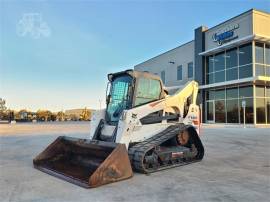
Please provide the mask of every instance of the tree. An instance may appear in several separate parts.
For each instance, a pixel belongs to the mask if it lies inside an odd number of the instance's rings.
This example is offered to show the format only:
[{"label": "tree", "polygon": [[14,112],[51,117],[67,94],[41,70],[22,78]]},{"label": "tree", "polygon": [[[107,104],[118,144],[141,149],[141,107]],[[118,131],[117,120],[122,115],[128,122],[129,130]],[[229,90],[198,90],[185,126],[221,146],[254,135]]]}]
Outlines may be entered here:
[{"label": "tree", "polygon": [[90,119],[90,113],[91,115],[90,110],[88,110],[85,106],[85,110],[84,108],[82,112],[80,115],[80,120],[89,121]]},{"label": "tree", "polygon": [[37,120],[40,121],[51,121],[52,119],[52,112],[51,112],[48,110],[38,110],[36,113],[37,117]]},{"label": "tree", "polygon": [[8,115],[6,109],[7,111],[6,102],[4,99],[0,98],[0,120],[3,120],[8,118]]},{"label": "tree", "polygon": [[64,121],[65,119],[65,113],[63,111],[59,111],[56,115],[56,120],[60,121]]},{"label": "tree", "polygon": [[6,111],[7,107],[4,105],[6,105],[6,101],[4,99],[0,98],[0,111],[2,112]]}]

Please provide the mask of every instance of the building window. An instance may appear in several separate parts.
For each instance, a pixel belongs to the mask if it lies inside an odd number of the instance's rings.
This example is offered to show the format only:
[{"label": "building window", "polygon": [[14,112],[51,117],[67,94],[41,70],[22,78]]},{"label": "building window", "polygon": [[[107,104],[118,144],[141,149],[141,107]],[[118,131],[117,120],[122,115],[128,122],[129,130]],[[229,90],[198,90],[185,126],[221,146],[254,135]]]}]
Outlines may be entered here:
[{"label": "building window", "polygon": [[239,98],[248,97],[253,97],[253,86],[248,86],[244,87],[239,87]]},{"label": "building window", "polygon": [[264,45],[265,44],[256,42],[255,45],[255,61],[256,63],[260,63],[263,64],[264,62]]},{"label": "building window", "polygon": [[[254,120],[253,115],[254,117],[253,110],[253,98],[241,98],[243,99],[239,99],[239,101],[240,107],[242,102],[244,99],[246,103],[245,112],[245,120],[246,118],[245,122],[248,123],[252,123],[250,124],[254,123]],[[243,112],[243,107],[241,107],[240,110],[240,121],[242,124],[244,119]]]},{"label": "building window", "polygon": [[182,80],[182,65],[179,65],[177,68],[177,80]]},{"label": "building window", "polygon": [[[206,111],[206,121],[213,121],[217,123],[244,123],[244,111],[242,105],[243,100],[246,102],[245,113],[245,122],[250,124],[254,124],[254,114],[255,111],[261,114],[259,116],[256,112],[256,118],[258,118],[257,123],[266,123],[270,122],[269,114],[270,106],[270,97],[264,97],[270,94],[270,85],[267,89],[263,86],[258,86],[256,89],[256,95],[258,96],[253,98],[253,92],[254,86],[237,86],[224,89],[216,89],[207,90],[205,95]],[[255,98],[260,102],[258,105],[258,109],[254,108],[253,110],[253,104]],[[257,97],[262,95],[263,97]],[[264,103],[264,109],[262,106]]]},{"label": "building window", "polygon": [[238,99],[231,99],[233,100],[228,100],[226,101],[227,115],[227,123],[239,123],[239,116],[238,112],[239,110]]},{"label": "building window", "polygon": [[241,66],[239,68],[239,79],[244,78],[252,77],[253,71],[252,64],[247,64],[249,65]]},{"label": "building window", "polygon": [[226,89],[226,103],[227,123],[239,123],[239,111],[238,94],[238,89],[237,87],[235,88]]},{"label": "building window", "polygon": [[206,102],[206,109],[207,107],[206,111],[207,109],[206,117],[207,121],[213,121],[214,119],[214,114],[213,105],[213,101],[211,102]]},{"label": "building window", "polygon": [[193,62],[189,62],[191,63],[188,63],[188,78],[192,78],[193,76]]},{"label": "building window", "polygon": [[226,122],[225,105],[225,89],[218,89],[216,90],[210,90],[206,91],[206,117],[207,121],[214,121],[218,123],[224,123]]},{"label": "building window", "polygon": [[214,72],[214,56],[209,56],[208,58],[207,56],[206,63],[207,63],[206,66],[206,72],[209,73]]},{"label": "building window", "polygon": [[209,73],[211,74],[207,74],[206,77],[206,82],[207,84],[211,84],[214,83],[214,73]]},{"label": "building window", "polygon": [[239,79],[238,78],[238,61],[237,48],[232,48],[234,49],[227,50],[226,53],[225,57],[226,59],[226,81],[235,80]]},{"label": "building window", "polygon": [[269,44],[265,44],[257,42],[255,44],[255,63],[256,61],[255,68],[255,75],[258,76],[270,76],[270,46]]},{"label": "building window", "polygon": [[235,68],[227,69],[226,72],[226,81],[235,80],[239,79],[238,78],[238,69],[236,66]]},{"label": "building window", "polygon": [[[246,103],[245,112],[246,123],[254,123],[253,103],[253,86],[247,86],[243,87],[239,87],[239,106],[242,106],[242,103],[243,99]],[[244,107],[241,107],[240,110],[240,121],[242,124],[244,119],[243,112],[244,114],[243,108]]]},{"label": "building window", "polygon": [[239,47],[239,66],[248,64],[252,63],[252,44],[250,43]]},{"label": "building window", "polygon": [[219,89],[215,91],[215,100],[224,99],[225,99],[225,89]]},{"label": "building window", "polygon": [[214,62],[215,60],[214,64],[214,67],[215,71],[220,71],[225,69],[225,52],[222,52],[216,55],[215,54]]},{"label": "building window", "polygon": [[269,119],[270,113],[269,109],[270,105],[270,86],[256,86],[256,91],[255,89],[256,97],[256,101],[255,99],[256,105],[256,118],[257,124],[263,124],[270,123],[270,117]]},{"label": "building window", "polygon": [[265,76],[265,69],[264,65],[258,64],[256,64],[255,67],[255,75],[258,76]]},{"label": "building window", "polygon": [[[211,121],[211,120],[217,123],[223,122],[224,123],[243,123],[244,121],[242,102],[245,101],[245,122],[252,124],[270,124],[270,87],[267,83],[261,86],[243,86],[231,87],[220,90],[216,90],[214,89],[206,91],[205,97],[206,111],[206,120]],[[270,44],[262,43],[256,41],[253,48],[251,43],[250,43],[236,47],[214,55],[206,56],[205,67],[205,80],[206,84],[209,84],[246,78],[249,78],[253,76],[270,76]],[[253,64],[254,66],[254,75],[253,72]],[[256,94],[253,96],[253,92]],[[254,61],[253,58],[253,53],[254,55]]]},{"label": "building window", "polygon": [[165,85],[165,71],[162,71],[161,74],[161,79],[164,85]]},{"label": "building window", "polygon": [[270,65],[270,45],[266,44],[265,45],[265,63],[268,65]]},{"label": "building window", "polygon": [[270,77],[270,66],[266,66],[265,69],[265,76],[266,76]]},{"label": "building window", "polygon": [[214,100],[215,98],[215,91],[211,90],[207,91],[206,92],[206,100]]},{"label": "building window", "polygon": [[256,86],[256,92],[255,90],[256,94],[256,97],[265,97],[265,87],[263,86]]},{"label": "building window", "polygon": [[266,86],[266,93],[265,91],[266,97],[270,97],[270,86]]},{"label": "building window", "polygon": [[225,111],[225,100],[219,100],[215,101],[215,122],[220,123],[224,123],[226,122]]},{"label": "building window", "polygon": [[238,59],[237,52],[237,48],[234,48],[226,51],[226,57],[225,55],[226,61],[226,69],[233,68],[233,67],[237,67],[238,65]]},{"label": "building window", "polygon": [[265,108],[265,98],[256,98],[256,119],[258,124],[265,124],[266,122],[265,115],[266,117]]},{"label": "building window", "polygon": [[267,111],[266,109],[267,115],[267,124],[269,124],[270,122],[270,98],[266,98],[266,107]]},{"label": "building window", "polygon": [[218,82],[224,82],[225,80],[225,71],[217,71],[219,72],[215,72],[215,80],[216,84]]},{"label": "building window", "polygon": [[[253,86],[247,86],[241,87],[235,86],[237,87],[232,87],[224,89],[207,90],[205,95],[207,108],[206,109],[206,115],[207,121],[213,121],[219,123],[243,123],[244,116],[243,114],[244,112],[242,106],[242,101],[246,101],[245,115],[246,123],[254,124],[254,112],[253,105],[253,101],[257,97],[253,98]],[[267,99],[265,99],[265,111],[263,115],[265,120],[268,121],[268,115],[267,113],[270,107],[270,101],[268,106]],[[270,93],[266,91],[265,92],[266,88],[258,90],[258,95],[263,96]],[[213,113],[213,120],[208,117]],[[259,110],[262,111],[261,107]],[[270,92],[270,86],[269,89]]]},{"label": "building window", "polygon": [[238,88],[229,88],[231,89],[226,89],[226,99],[235,99],[236,98],[237,100],[238,96]]},{"label": "building window", "polygon": [[215,91],[215,122],[220,123],[224,123],[226,122],[225,107],[225,89],[219,89]]},{"label": "building window", "polygon": [[[215,83],[240,79],[244,78],[253,77],[252,54],[252,43],[248,43],[239,47],[233,48],[211,56],[206,57],[206,74],[205,76],[206,80],[206,84],[210,84]],[[257,74],[260,75],[270,74],[270,65],[269,67],[269,71],[266,72],[264,68],[258,68]]]}]

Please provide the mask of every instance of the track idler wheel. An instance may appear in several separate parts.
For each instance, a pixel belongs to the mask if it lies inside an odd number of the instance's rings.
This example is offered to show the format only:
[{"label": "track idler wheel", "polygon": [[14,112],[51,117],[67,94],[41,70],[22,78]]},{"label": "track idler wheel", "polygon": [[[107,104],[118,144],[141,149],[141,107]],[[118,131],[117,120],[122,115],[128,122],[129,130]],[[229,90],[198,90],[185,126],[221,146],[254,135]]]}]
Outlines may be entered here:
[{"label": "track idler wheel", "polygon": [[195,155],[195,159],[200,160],[203,158],[204,154],[204,148],[199,137],[197,132],[194,127],[189,127],[179,133],[176,138],[177,143],[182,146],[184,146],[190,148]]},{"label": "track idler wheel", "polygon": [[187,130],[183,130],[185,131],[181,131],[177,136],[177,141],[180,145],[184,146],[188,145],[190,137],[190,136]]}]

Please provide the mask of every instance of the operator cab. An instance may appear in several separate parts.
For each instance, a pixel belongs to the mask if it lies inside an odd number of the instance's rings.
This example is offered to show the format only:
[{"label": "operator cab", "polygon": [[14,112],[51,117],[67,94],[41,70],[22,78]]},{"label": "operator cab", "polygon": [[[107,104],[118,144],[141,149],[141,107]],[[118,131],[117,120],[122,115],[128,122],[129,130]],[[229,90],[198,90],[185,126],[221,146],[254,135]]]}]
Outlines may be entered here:
[{"label": "operator cab", "polygon": [[106,122],[111,125],[116,125],[121,115],[123,110],[129,109],[164,98],[166,93],[165,93],[162,82],[159,76],[151,74],[147,72],[143,72],[132,70],[128,70],[112,74],[108,74],[108,80],[109,80],[107,88],[106,105],[107,103],[106,114]]}]

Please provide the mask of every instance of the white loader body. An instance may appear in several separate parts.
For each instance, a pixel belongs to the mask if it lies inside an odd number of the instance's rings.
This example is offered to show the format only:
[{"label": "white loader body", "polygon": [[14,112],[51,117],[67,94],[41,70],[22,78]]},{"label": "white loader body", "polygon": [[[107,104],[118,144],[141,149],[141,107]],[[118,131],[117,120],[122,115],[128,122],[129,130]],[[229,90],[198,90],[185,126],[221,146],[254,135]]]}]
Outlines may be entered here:
[{"label": "white loader body", "polygon": [[[168,125],[175,124],[175,122],[171,123],[166,120],[162,120],[160,123],[146,124],[141,123],[140,119],[152,113],[157,112],[163,110],[163,116],[169,113],[175,113],[179,114],[178,123],[183,123],[186,125],[193,125],[199,134],[200,120],[200,110],[196,102],[198,90],[198,84],[194,81],[190,81],[181,89],[172,95],[168,95],[163,99],[159,100],[137,107],[127,110],[123,110],[117,126],[110,125],[105,123],[100,133],[104,136],[111,137],[115,131],[115,127],[117,127],[116,143],[124,143],[128,149],[130,143],[135,142],[140,142],[153,136],[168,127]],[[106,109],[102,109],[94,112],[91,122],[90,139],[93,139],[96,130],[101,120],[105,118]],[[184,107],[187,100],[191,95],[192,98],[191,103],[188,107],[188,112],[184,118]]]}]

